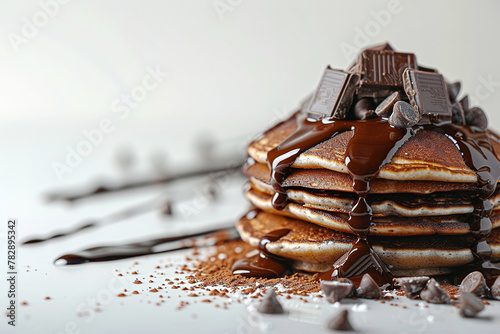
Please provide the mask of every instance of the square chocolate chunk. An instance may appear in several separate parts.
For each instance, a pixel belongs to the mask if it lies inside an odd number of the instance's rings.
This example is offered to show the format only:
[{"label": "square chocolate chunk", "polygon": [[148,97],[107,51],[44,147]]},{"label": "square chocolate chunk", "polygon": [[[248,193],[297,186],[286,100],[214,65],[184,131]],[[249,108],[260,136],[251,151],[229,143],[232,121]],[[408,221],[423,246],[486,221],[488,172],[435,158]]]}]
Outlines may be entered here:
[{"label": "square chocolate chunk", "polygon": [[309,106],[309,113],[318,116],[328,116],[340,119],[344,119],[347,117],[351,104],[352,104],[355,87],[358,81],[358,75],[339,70],[333,69],[327,67],[318,86]]},{"label": "square chocolate chunk", "polygon": [[411,69],[407,69],[403,74],[404,88],[410,102],[419,112],[421,116],[420,124],[425,124],[451,122],[452,114],[452,106],[449,97],[446,82],[441,74],[421,71]]},{"label": "square chocolate chunk", "polygon": [[414,54],[410,53],[402,53],[391,50],[383,49],[385,50],[367,49],[362,52],[359,60],[361,76],[359,89],[357,89],[358,97],[387,97],[395,91],[403,91],[402,74],[406,68],[418,68]]}]

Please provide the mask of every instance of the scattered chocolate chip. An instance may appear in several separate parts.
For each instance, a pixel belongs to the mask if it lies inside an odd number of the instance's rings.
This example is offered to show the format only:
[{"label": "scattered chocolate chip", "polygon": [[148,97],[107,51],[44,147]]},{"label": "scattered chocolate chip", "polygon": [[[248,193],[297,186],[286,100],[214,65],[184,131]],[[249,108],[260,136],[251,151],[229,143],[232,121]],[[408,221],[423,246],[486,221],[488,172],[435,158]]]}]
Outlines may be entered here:
[{"label": "scattered chocolate chip", "polygon": [[389,96],[385,99],[376,107],[375,112],[378,116],[384,117],[388,117],[391,115],[393,107],[396,102],[400,100],[400,93],[398,92],[394,92]]},{"label": "scattered chocolate chip", "polygon": [[341,331],[354,331],[354,330],[349,320],[349,315],[348,310],[342,310],[340,313],[330,318],[325,322],[324,327],[330,330]]},{"label": "scattered chocolate chip", "polygon": [[400,286],[405,293],[408,298],[413,299],[417,298],[419,294],[426,286],[430,278],[426,276],[420,277],[403,277],[394,279],[395,284]]},{"label": "scattered chocolate chip", "polygon": [[488,122],[487,117],[483,110],[481,108],[477,107],[473,107],[466,112],[465,113],[466,124],[470,126],[474,126],[484,130],[487,128]]},{"label": "scattered chocolate chip", "polygon": [[446,82],[447,87],[450,100],[452,103],[455,102],[460,92],[461,86],[461,84],[458,80],[457,82],[451,83]]},{"label": "scattered chocolate chip", "polygon": [[467,94],[460,102],[461,106],[462,104],[462,108],[464,111],[468,111],[470,109],[469,102],[469,98]]},{"label": "scattered chocolate chip", "polygon": [[402,128],[407,128],[412,126],[418,123],[420,119],[420,115],[414,107],[408,103],[403,101],[397,101],[394,105],[392,114],[389,118],[389,124],[395,127]]},{"label": "scattered chocolate chip", "polygon": [[328,281],[322,280],[320,283],[321,288],[328,302],[333,303],[341,301],[344,298],[353,296],[355,290],[355,286],[350,280],[346,279],[343,279],[335,281]]},{"label": "scattered chocolate chip", "polygon": [[500,300],[500,276],[497,278],[492,286],[490,291],[493,299]]},{"label": "scattered chocolate chip", "polygon": [[481,300],[473,294],[461,290],[459,298],[460,300],[460,310],[459,312],[462,317],[469,317],[467,318],[475,317],[478,313],[484,309],[484,305]]},{"label": "scattered chocolate chip", "polygon": [[271,314],[280,314],[284,313],[284,311],[280,303],[277,299],[274,288],[269,288],[266,292],[265,296],[260,304],[257,308],[257,309],[260,313]]},{"label": "scattered chocolate chip", "polygon": [[424,290],[420,293],[420,297],[424,300],[429,303],[438,304],[446,304],[450,303],[451,299],[447,293],[435,279],[431,278],[428,282]]},{"label": "scattered chocolate chip", "polygon": [[465,113],[463,109],[462,104],[458,102],[454,102],[452,105],[452,123],[460,125],[464,125],[466,124]]},{"label": "scattered chocolate chip", "polygon": [[161,214],[167,216],[171,216],[173,214],[171,202],[169,201],[167,201],[162,205],[161,210]]},{"label": "scattered chocolate chip", "polygon": [[459,290],[464,292],[471,293],[475,295],[480,297],[484,295],[487,291],[487,287],[485,279],[482,273],[478,271],[475,271],[468,274],[461,282]]},{"label": "scattered chocolate chip", "polygon": [[364,274],[359,285],[359,286],[356,291],[356,296],[362,298],[372,299],[376,299],[383,298],[383,294],[382,291],[378,285],[369,274]]},{"label": "scattered chocolate chip", "polygon": [[354,107],[354,112],[356,119],[361,120],[363,120],[371,118],[376,117],[376,115],[374,111],[375,107],[375,105],[373,99],[369,98],[363,98],[356,102],[356,103]]}]

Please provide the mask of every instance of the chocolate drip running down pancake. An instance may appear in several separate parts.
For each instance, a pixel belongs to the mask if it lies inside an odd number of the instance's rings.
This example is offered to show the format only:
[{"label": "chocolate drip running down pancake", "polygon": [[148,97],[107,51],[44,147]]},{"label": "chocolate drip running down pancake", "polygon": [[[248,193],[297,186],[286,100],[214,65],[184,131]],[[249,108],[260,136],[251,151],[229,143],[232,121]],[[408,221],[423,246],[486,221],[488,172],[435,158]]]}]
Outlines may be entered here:
[{"label": "chocolate drip running down pancake", "polygon": [[[451,105],[457,103],[458,91],[448,94],[448,85],[440,73],[419,67],[413,54],[377,47],[362,51],[358,61],[348,72],[327,67],[318,87],[310,99],[291,117],[268,130],[250,144],[247,150],[249,159],[243,171],[250,178],[245,196],[256,209],[255,217],[243,217],[237,225],[242,239],[254,245],[275,229],[288,231],[281,237],[266,244],[265,251],[278,258],[292,259],[295,268],[316,272],[327,271],[320,279],[357,278],[369,272],[380,283],[390,282],[392,275],[439,274],[448,272],[453,268],[471,264],[488,276],[500,274],[500,266],[491,262],[498,261],[498,231],[500,227],[500,192],[496,189],[500,176],[500,140],[498,135],[472,119],[468,104],[461,105],[464,115],[458,124]],[[478,107],[475,113],[483,113]]]},{"label": "chocolate drip running down pancake", "polygon": [[[306,271],[321,272],[329,269],[335,261],[352,248],[352,243],[356,239],[355,235],[339,232],[296,219],[260,211],[252,218],[242,217],[236,226],[243,240],[257,247],[261,237],[272,231],[286,228],[292,230],[287,235],[266,245],[266,249],[272,254],[292,260],[295,267]],[[375,237],[372,242],[373,248],[388,265],[402,275],[409,276],[416,274],[421,275],[434,275],[448,273],[455,267],[468,264],[474,260],[469,246],[472,241],[471,235],[449,236],[432,236],[413,236],[394,239],[390,237]],[[494,259],[500,260],[500,229],[490,235],[490,242],[492,246]]]}]

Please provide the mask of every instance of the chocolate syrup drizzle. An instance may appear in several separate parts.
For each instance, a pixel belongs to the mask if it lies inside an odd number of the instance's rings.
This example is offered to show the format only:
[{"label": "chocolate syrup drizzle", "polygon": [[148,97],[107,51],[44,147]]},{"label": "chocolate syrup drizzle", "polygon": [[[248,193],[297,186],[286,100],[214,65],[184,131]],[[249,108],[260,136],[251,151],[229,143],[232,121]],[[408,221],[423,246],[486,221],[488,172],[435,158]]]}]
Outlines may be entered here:
[{"label": "chocolate syrup drizzle", "polygon": [[275,209],[283,210],[287,203],[287,196],[282,184],[295,160],[304,151],[342,132],[352,130],[353,134],[347,146],[345,157],[345,164],[353,180],[353,188],[358,196],[357,201],[350,213],[348,221],[349,227],[357,237],[352,249],[335,262],[331,270],[321,275],[320,279],[331,280],[343,277],[359,280],[363,274],[368,273],[380,284],[392,283],[392,276],[389,270],[372,249],[368,239],[369,229],[372,224],[372,211],[370,206],[365,197],[370,190],[370,182],[385,164],[389,163],[400,148],[410,137],[422,130],[440,132],[452,140],[460,151],[467,166],[477,173],[478,181],[478,191],[474,212],[470,217],[470,230],[475,239],[471,249],[477,266],[488,274],[500,275],[500,266],[490,262],[491,249],[486,240],[492,229],[490,217],[492,204],[487,200],[494,192],[500,176],[500,163],[492,148],[488,134],[482,130],[448,123],[444,124],[434,124],[404,129],[395,128],[389,125],[386,119],[380,118],[357,121],[326,119],[318,120],[307,118],[306,113],[297,115],[297,129],[276,148],[268,153],[269,166],[272,171],[271,184],[276,191],[272,202]]},{"label": "chocolate syrup drizzle", "polygon": [[349,227],[357,237],[352,249],[335,263],[332,270],[322,275],[321,279],[333,279],[343,277],[347,277],[355,279],[367,272],[380,283],[384,284],[393,281],[389,270],[372,249],[367,238],[369,229],[372,224],[372,209],[366,200],[366,196],[370,190],[370,181],[385,164],[389,163],[398,150],[410,137],[413,131],[409,129],[401,129],[390,126],[386,119],[379,118],[359,121],[325,119],[319,120],[311,119],[304,113],[297,117],[297,130],[283,141],[278,147],[268,153],[268,161],[272,171],[271,184],[277,192],[272,199],[274,208],[281,210],[287,205],[286,191],[281,185],[295,159],[304,151],[342,132],[353,130],[353,135],[348,144],[345,155],[345,164],[353,180],[353,188],[358,196],[356,203],[350,213],[348,221]]},{"label": "chocolate syrup drizzle", "polygon": [[486,240],[492,230],[492,223],[490,217],[493,207],[488,198],[495,192],[497,184],[500,178],[500,163],[492,147],[489,134],[485,131],[474,127],[468,127],[451,124],[446,124],[441,126],[433,126],[431,130],[443,133],[454,142],[461,152],[462,156],[468,167],[475,171],[477,176],[478,193],[474,203],[474,210],[469,219],[470,231],[475,240],[471,246],[471,250],[474,258],[473,268],[482,272],[488,278],[494,276],[500,275],[500,263],[492,263],[490,259],[492,252],[491,248]]}]

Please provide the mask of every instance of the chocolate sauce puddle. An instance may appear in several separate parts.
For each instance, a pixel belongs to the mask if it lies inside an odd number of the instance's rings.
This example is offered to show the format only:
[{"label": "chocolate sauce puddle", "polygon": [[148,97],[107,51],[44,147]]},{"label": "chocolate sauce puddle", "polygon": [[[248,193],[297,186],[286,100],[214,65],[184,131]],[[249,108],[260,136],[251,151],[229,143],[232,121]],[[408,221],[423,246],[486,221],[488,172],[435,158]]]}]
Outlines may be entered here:
[{"label": "chocolate sauce puddle", "polygon": [[205,247],[212,246],[224,241],[235,240],[239,237],[234,227],[228,228],[215,229],[172,237],[161,238],[130,243],[105,246],[92,247],[81,251],[61,256],[53,262],[57,265],[73,265],[91,262],[97,262],[110,261],[140,256],[169,252],[197,247]]},{"label": "chocolate sauce puddle", "polygon": [[286,191],[281,185],[287,174],[290,167],[301,153],[314,146],[340,133],[351,130],[353,134],[347,146],[345,154],[345,164],[353,180],[353,189],[359,197],[349,215],[348,225],[357,238],[352,249],[338,260],[329,271],[320,276],[320,279],[329,280],[346,277],[356,280],[361,278],[364,273],[369,273],[378,283],[383,284],[392,282],[392,274],[371,247],[368,238],[369,229],[372,223],[372,209],[366,200],[366,196],[370,190],[370,181],[380,170],[385,164],[389,163],[399,149],[415,132],[411,129],[401,129],[390,126],[386,119],[378,118],[358,121],[324,119],[320,120],[309,119],[306,114],[297,116],[297,130],[283,141],[278,147],[268,153],[268,161],[272,171],[271,184],[276,192],[273,198],[273,205],[275,209],[282,210],[287,204]]},{"label": "chocolate sauce puddle", "polygon": [[284,276],[290,269],[290,265],[287,260],[276,256],[268,252],[265,246],[270,242],[276,241],[290,232],[288,229],[279,229],[271,232],[261,238],[259,244],[259,250],[258,254],[240,259],[234,263],[231,270],[233,274],[248,277],[278,278]]}]

